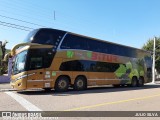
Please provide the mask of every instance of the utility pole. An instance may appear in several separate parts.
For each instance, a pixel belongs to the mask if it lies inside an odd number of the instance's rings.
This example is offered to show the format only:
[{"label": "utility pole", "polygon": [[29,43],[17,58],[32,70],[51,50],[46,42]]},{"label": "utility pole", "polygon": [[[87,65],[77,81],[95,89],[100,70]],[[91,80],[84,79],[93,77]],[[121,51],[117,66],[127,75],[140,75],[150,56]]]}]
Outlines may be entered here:
[{"label": "utility pole", "polygon": [[56,20],[56,14],[54,10],[54,20]]},{"label": "utility pole", "polygon": [[154,37],[153,51],[153,58],[152,71],[152,81],[153,85],[155,82],[155,54],[156,46],[155,48],[156,44],[156,37]]},{"label": "utility pole", "polygon": [[[0,48],[2,54],[2,41],[0,41]],[[2,63],[1,62],[3,59],[1,55],[0,62],[0,67]]]}]

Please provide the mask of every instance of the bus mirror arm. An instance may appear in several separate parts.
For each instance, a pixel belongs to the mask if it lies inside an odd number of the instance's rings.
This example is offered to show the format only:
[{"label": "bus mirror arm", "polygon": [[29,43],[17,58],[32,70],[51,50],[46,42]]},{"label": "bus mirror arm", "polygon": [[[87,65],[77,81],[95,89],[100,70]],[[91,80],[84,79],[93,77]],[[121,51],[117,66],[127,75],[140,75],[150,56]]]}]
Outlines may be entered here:
[{"label": "bus mirror arm", "polygon": [[11,59],[11,52],[8,53],[4,55],[6,56],[4,56],[3,61],[8,61],[9,59],[10,57]]}]

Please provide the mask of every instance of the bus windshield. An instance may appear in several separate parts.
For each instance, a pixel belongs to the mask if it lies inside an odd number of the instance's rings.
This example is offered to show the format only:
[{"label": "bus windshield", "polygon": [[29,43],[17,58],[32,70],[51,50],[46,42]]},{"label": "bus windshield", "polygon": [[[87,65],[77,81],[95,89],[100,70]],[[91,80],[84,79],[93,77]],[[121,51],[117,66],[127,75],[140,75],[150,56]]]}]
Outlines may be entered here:
[{"label": "bus windshield", "polygon": [[12,68],[13,71],[12,72],[14,73],[12,74],[17,74],[21,72],[25,71],[25,65],[26,61],[27,51],[24,51],[16,55],[15,59],[14,60],[13,70]]}]

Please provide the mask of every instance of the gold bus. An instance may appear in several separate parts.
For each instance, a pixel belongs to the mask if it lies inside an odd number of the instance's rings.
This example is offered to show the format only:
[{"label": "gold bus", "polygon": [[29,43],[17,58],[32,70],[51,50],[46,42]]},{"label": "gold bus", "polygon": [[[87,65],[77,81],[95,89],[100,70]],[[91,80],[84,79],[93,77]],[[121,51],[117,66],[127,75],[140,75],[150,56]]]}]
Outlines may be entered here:
[{"label": "gold bus", "polygon": [[60,92],[67,91],[69,87],[73,87],[76,90],[83,90],[87,88],[87,86],[104,85],[122,86],[127,85],[134,87],[138,86],[142,86],[146,83],[151,81],[151,71],[152,64],[151,55],[149,52],[139,49],[105,41],[99,40],[94,38],[88,37],[65,31],[47,28],[42,28],[31,31],[28,35],[24,42],[13,47],[11,54],[14,58],[13,61],[11,79],[11,86],[18,90],[23,90],[33,88],[42,88],[46,90],[54,89]]}]

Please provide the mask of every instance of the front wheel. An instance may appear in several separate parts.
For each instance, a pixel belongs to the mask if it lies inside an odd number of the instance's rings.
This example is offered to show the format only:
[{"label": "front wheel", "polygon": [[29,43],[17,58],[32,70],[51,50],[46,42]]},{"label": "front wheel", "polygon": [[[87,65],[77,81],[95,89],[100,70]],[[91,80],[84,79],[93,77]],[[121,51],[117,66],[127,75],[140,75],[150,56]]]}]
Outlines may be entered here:
[{"label": "front wheel", "polygon": [[69,84],[69,80],[66,76],[62,76],[60,77],[56,80],[55,87],[55,91],[60,92],[64,92],[68,90]]}]

